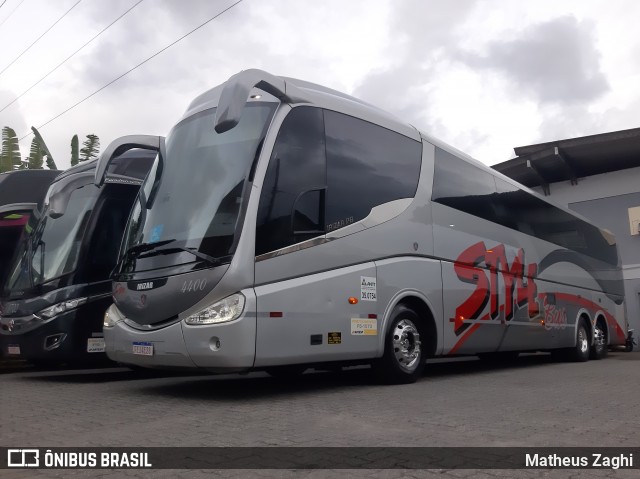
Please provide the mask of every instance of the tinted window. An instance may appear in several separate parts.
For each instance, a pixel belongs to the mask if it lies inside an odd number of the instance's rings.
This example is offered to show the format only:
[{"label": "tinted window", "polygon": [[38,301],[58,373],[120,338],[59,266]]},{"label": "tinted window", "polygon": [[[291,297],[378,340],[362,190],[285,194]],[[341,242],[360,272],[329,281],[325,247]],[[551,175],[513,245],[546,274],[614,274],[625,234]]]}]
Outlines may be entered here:
[{"label": "tinted window", "polygon": [[432,196],[433,201],[443,204],[490,221],[495,221],[496,215],[492,199],[495,195],[496,189],[493,175],[461,159],[454,155],[436,147],[433,191]]},{"label": "tinted window", "polygon": [[415,195],[420,174],[422,143],[376,125],[332,111],[325,111],[325,121],[327,164],[327,197],[326,214],[327,230],[332,231],[367,217],[373,207],[398,199],[411,198]]},{"label": "tinted window", "polygon": [[598,228],[547,202],[499,178],[495,178],[498,191],[495,199],[496,209],[498,213],[498,222],[503,225],[574,251],[617,265],[617,254],[615,244],[610,244]]},{"label": "tinted window", "polygon": [[541,239],[571,250],[617,265],[618,258],[615,244],[611,244],[598,228],[543,200],[443,150],[436,148],[433,192],[432,200],[464,212]]},{"label": "tinted window", "polygon": [[323,214],[321,201],[323,197],[326,183],[326,168],[322,110],[309,107],[297,107],[290,112],[279,131],[263,184],[257,218],[256,255],[282,248],[305,240],[320,233],[293,234],[295,225],[296,231],[316,231],[320,228],[324,230],[319,224]]}]

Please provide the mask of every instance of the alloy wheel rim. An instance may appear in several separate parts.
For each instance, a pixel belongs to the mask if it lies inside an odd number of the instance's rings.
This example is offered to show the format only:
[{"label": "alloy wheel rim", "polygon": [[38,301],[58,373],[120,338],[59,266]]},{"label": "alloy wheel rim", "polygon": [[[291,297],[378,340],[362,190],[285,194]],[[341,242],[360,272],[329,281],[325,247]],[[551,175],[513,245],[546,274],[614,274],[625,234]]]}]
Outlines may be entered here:
[{"label": "alloy wheel rim", "polygon": [[588,350],[588,346],[589,347],[585,332],[583,328],[581,328],[579,332],[578,341],[579,341],[580,351],[585,354]]},{"label": "alloy wheel rim", "polygon": [[605,334],[603,330],[601,329],[599,325],[596,325],[594,331],[594,340],[596,347],[597,350],[600,351],[604,349],[606,340]]},{"label": "alloy wheel rim", "polygon": [[403,319],[396,324],[392,335],[394,352],[395,357],[400,368],[410,373],[416,370],[421,361],[421,346],[420,335],[416,326],[411,320]]}]

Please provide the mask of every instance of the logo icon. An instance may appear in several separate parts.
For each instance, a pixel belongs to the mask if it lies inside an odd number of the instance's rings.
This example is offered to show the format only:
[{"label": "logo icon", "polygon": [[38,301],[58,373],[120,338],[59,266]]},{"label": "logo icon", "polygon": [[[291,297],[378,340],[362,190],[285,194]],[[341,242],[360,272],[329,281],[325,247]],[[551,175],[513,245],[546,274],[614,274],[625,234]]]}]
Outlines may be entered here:
[{"label": "logo icon", "polygon": [[39,467],[39,449],[8,449],[7,454],[7,467]]}]

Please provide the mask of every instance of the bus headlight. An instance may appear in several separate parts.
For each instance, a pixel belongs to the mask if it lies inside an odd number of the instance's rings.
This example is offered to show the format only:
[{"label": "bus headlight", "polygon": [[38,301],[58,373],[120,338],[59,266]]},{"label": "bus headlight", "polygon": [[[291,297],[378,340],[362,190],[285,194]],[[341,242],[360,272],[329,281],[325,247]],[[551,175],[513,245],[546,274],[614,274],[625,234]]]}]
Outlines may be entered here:
[{"label": "bus headlight", "polygon": [[86,303],[87,298],[77,298],[67,301],[61,302],[46,308],[37,313],[37,317],[38,316],[43,319],[50,319],[56,316],[71,310],[75,309],[82,304]]},{"label": "bus headlight", "polygon": [[124,318],[123,316],[113,303],[106,311],[103,320],[103,328],[110,328],[114,327],[117,323],[121,322]]},{"label": "bus headlight", "polygon": [[243,313],[245,302],[245,297],[240,293],[236,293],[216,303],[201,311],[186,318],[185,322],[190,325],[202,325],[226,322],[237,319]]}]

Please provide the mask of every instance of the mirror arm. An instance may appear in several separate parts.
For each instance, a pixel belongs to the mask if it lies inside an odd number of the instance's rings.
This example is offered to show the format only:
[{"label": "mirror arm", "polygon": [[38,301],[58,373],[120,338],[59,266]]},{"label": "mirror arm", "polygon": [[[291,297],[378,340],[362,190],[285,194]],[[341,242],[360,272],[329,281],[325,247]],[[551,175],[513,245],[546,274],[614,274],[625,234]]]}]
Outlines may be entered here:
[{"label": "mirror arm", "polygon": [[238,124],[250,93],[253,88],[258,88],[275,97],[284,103],[294,103],[307,101],[302,91],[297,87],[279,77],[258,69],[248,69],[235,74],[226,81],[220,96],[216,113],[214,128],[217,133],[223,133],[232,129]]}]

